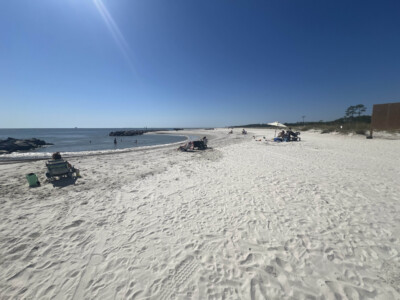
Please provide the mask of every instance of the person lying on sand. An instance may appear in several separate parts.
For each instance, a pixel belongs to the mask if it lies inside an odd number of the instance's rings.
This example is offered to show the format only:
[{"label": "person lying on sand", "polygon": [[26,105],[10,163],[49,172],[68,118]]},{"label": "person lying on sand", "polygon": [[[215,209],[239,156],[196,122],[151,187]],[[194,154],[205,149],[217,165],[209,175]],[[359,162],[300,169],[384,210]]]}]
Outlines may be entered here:
[{"label": "person lying on sand", "polygon": [[184,151],[193,150],[193,142],[189,141],[191,142],[187,142],[186,144],[179,147],[178,148],[177,150]]}]

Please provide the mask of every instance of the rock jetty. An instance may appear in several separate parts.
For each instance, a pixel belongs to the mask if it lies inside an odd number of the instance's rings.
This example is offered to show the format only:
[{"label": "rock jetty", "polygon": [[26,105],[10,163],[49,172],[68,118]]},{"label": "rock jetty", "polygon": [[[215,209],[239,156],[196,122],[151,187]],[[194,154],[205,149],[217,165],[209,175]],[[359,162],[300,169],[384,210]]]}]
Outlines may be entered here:
[{"label": "rock jetty", "polygon": [[38,139],[34,138],[28,139],[17,139],[9,137],[5,140],[0,140],[0,154],[4,154],[11,153],[17,151],[26,151],[38,148],[39,147],[46,145],[54,145],[50,143],[47,143],[43,140]]},{"label": "rock jetty", "polygon": [[117,131],[111,132],[110,131],[109,136],[132,136],[141,135],[149,131],[143,130],[127,130],[125,131]]}]

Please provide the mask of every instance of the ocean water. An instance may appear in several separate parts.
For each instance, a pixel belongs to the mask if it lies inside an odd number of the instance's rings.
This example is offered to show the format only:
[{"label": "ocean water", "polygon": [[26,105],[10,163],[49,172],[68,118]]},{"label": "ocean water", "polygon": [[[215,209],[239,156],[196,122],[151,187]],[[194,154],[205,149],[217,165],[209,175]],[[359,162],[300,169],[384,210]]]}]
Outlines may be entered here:
[{"label": "ocean water", "polygon": [[171,131],[171,134],[155,134],[151,133],[142,135],[125,137],[115,137],[117,140],[117,145],[114,144],[114,137],[109,136],[110,131],[125,130],[129,130],[120,128],[116,129],[111,128],[97,129],[91,129],[78,128],[74,129],[0,129],[0,141],[9,137],[20,139],[37,138],[55,145],[42,147],[37,149],[26,152],[17,152],[10,154],[0,155],[0,159],[9,159],[40,158],[47,157],[55,152],[60,152],[65,155],[70,156],[118,151],[123,151],[127,149],[141,147],[147,147],[182,142],[188,138],[187,136],[179,135],[179,131]]}]

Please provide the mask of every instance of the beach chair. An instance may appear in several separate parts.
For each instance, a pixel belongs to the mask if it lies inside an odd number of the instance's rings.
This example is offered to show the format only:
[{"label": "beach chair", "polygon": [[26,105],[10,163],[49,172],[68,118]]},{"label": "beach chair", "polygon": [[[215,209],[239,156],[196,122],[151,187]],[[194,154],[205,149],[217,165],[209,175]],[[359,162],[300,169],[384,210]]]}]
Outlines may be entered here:
[{"label": "beach chair", "polygon": [[73,173],[75,172],[75,169],[68,164],[68,162],[63,160],[49,160],[46,164],[48,171],[45,176],[51,181],[58,177],[60,178],[65,176],[71,178],[73,177]]},{"label": "beach chair", "polygon": [[300,136],[299,138],[300,132],[294,132],[290,131],[289,133],[289,137],[290,141],[301,141],[301,140]]},{"label": "beach chair", "polygon": [[208,147],[207,146],[204,142],[203,140],[199,141],[193,141],[193,146],[194,150],[196,148],[199,150],[204,150]]}]

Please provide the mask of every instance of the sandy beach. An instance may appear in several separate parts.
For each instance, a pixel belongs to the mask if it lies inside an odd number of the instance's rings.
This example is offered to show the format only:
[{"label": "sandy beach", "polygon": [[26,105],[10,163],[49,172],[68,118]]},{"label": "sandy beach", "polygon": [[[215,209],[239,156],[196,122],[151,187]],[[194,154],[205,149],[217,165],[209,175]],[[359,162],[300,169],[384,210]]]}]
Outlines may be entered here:
[{"label": "sandy beach", "polygon": [[[250,129],[244,137],[237,128],[232,135],[227,129],[184,131],[183,133],[209,137],[210,150],[179,153],[176,145],[109,155],[90,156],[68,159],[83,175],[73,185],[57,186],[45,182],[45,161],[0,164],[0,299],[400,299],[400,139],[378,138],[369,141],[363,136],[349,136],[303,132],[301,142],[277,143],[262,140],[263,136],[272,139],[274,130]],[[24,175],[31,172],[37,173],[43,186],[30,189]]]}]

